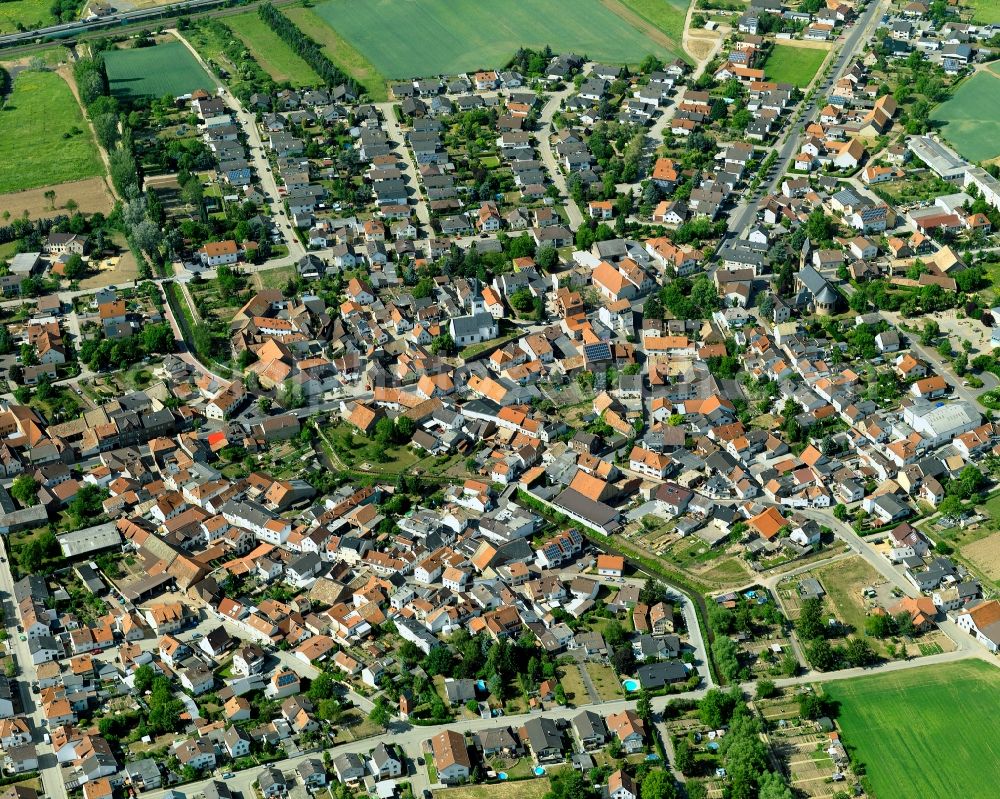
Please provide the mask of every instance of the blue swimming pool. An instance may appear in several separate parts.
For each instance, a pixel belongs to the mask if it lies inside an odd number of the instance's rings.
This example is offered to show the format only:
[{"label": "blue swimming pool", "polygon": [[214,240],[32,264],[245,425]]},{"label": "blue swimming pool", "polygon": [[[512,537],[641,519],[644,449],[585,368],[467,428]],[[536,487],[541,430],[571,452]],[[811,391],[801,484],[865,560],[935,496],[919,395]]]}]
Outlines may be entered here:
[{"label": "blue swimming pool", "polygon": [[624,689],[628,692],[634,692],[639,690],[640,686],[639,681],[632,679],[627,679],[623,681],[623,685]]},{"label": "blue swimming pool", "polygon": [[532,770],[536,776],[541,776],[546,773],[546,769],[542,766],[537,766]]}]

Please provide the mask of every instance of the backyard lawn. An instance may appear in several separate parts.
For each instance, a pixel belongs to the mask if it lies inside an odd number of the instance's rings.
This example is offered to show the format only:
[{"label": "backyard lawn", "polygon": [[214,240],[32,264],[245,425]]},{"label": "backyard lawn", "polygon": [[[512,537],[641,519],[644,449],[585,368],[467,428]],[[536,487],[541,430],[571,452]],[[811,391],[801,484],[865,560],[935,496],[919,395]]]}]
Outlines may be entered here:
[{"label": "backyard lawn", "polygon": [[[982,71],[961,82],[949,100],[933,109],[930,118],[942,124],[941,134],[963,156],[972,161],[988,160],[1000,155],[1000,77],[990,71]],[[995,5],[1000,19],[1000,3]]]},{"label": "backyard lawn", "polygon": [[53,72],[21,71],[15,79],[13,90],[0,111],[0,194],[41,186],[50,186],[100,175],[103,169],[95,143],[70,88],[61,76]]},{"label": "backyard lawn", "polygon": [[261,20],[256,12],[249,13],[227,18],[226,23],[246,45],[262,68],[278,82],[289,81],[296,86],[317,86],[322,82],[310,66]]},{"label": "backyard lawn", "polygon": [[853,627],[859,633],[863,632],[866,616],[863,595],[864,588],[883,581],[880,575],[860,556],[842,560],[811,573],[820,581],[827,594],[825,598],[828,605],[832,607],[834,615],[843,623]]},{"label": "backyard lawn", "polygon": [[883,799],[960,796],[964,799],[985,799],[996,795],[996,787],[1000,782],[1000,717],[996,712],[996,698],[1000,693],[1000,671],[993,665],[973,660],[961,663],[911,669],[905,671],[830,683],[825,687],[826,693],[839,703],[839,723],[845,743],[854,758],[864,764],[873,795]]},{"label": "backyard lawn", "polygon": [[587,670],[595,689],[601,697],[601,701],[610,701],[622,698],[624,693],[620,680],[610,665],[589,663],[584,666]]},{"label": "backyard lawn", "polygon": [[801,88],[805,87],[811,82],[827,55],[829,51],[825,49],[799,47],[787,45],[775,44],[763,67],[768,80],[793,84]]},{"label": "backyard lawn", "polygon": [[215,82],[204,70],[182,42],[172,41],[150,47],[127,50],[117,49],[109,51],[104,55],[112,95],[122,97],[149,96],[158,98],[167,95],[179,96],[199,89],[214,92],[216,88]]},{"label": "backyard lawn", "polygon": [[549,790],[550,785],[548,779],[543,778],[539,779],[520,780],[513,782],[463,786],[434,792],[435,799],[542,799]]},{"label": "backyard lawn", "polygon": [[[541,48],[549,44],[555,52],[577,52],[596,60],[637,64],[647,53],[670,58],[680,51],[675,42],[656,27],[613,0],[493,0],[490,4],[469,0],[372,0],[362,3],[345,0],[330,0],[315,7],[315,14],[341,35],[351,47],[368,59],[380,73],[392,79],[435,74],[452,74],[480,68],[501,67],[519,47]],[[655,4],[647,0],[640,5],[652,8]],[[334,49],[330,58],[341,64]],[[318,32],[308,31],[326,45]]]},{"label": "backyard lawn", "polygon": [[562,685],[568,701],[575,705],[580,705],[590,703],[590,697],[583,682],[580,672],[580,666],[573,664],[567,664],[561,668],[560,682]]}]

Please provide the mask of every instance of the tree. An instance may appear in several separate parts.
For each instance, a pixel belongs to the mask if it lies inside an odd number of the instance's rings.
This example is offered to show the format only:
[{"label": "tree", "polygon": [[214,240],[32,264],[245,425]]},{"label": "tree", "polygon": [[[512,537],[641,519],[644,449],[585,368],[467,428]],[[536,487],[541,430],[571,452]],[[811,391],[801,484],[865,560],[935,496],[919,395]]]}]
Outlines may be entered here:
[{"label": "tree", "polygon": [[796,623],[796,629],[803,640],[808,641],[824,637],[825,625],[823,619],[823,610],[822,601],[814,596],[803,601],[800,611],[800,615]]},{"label": "tree", "polygon": [[640,719],[646,723],[647,728],[651,727],[652,721],[652,707],[650,694],[647,690],[643,689],[640,693],[637,701],[636,712]]},{"label": "tree", "polygon": [[813,692],[801,694],[798,701],[799,709],[800,718],[814,720],[826,714],[823,701]]},{"label": "tree", "polygon": [[891,636],[895,633],[896,626],[892,617],[886,614],[877,614],[867,618],[865,622],[865,632],[873,637],[881,639],[887,638]]},{"label": "tree", "polygon": [[848,512],[846,506],[842,503],[837,503],[833,509],[833,514],[836,519],[843,521],[848,517]]},{"label": "tree", "polygon": [[13,482],[10,489],[10,494],[16,499],[25,507],[30,507],[38,503],[37,493],[39,485],[32,475],[26,474],[20,474]]},{"label": "tree", "polygon": [[616,649],[626,642],[626,637],[625,631],[621,623],[616,619],[611,619],[606,626],[603,633],[604,640],[608,648],[612,650]]},{"label": "tree", "polygon": [[839,664],[839,655],[825,638],[816,638],[811,641],[805,650],[806,657],[810,664],[816,669],[820,671],[827,671],[835,669]]},{"label": "tree", "polygon": [[869,639],[863,636],[853,637],[848,639],[845,649],[845,657],[849,664],[855,667],[865,667],[870,666],[878,662],[878,655],[874,650]]},{"label": "tree", "polygon": [[431,350],[433,354],[446,356],[453,355],[457,352],[457,348],[453,339],[449,333],[443,333],[435,338],[431,343]]},{"label": "tree", "polygon": [[392,716],[388,705],[388,701],[384,695],[380,695],[376,701],[373,708],[368,715],[368,720],[383,730],[387,727]]},{"label": "tree", "polygon": [[739,678],[742,670],[740,665],[737,646],[732,639],[726,636],[717,636],[711,646],[712,656],[720,672],[726,680],[733,681]]},{"label": "tree", "polygon": [[767,772],[762,774],[758,781],[758,799],[794,799],[794,795],[784,779],[778,774],[774,772]]},{"label": "tree", "polygon": [[678,796],[676,782],[668,770],[649,770],[641,782],[640,795],[645,799],[674,799]]},{"label": "tree", "polygon": [[156,674],[152,667],[148,664],[143,664],[136,668],[134,675],[134,680],[133,685],[136,692],[141,695],[151,687]]},{"label": "tree", "polygon": [[654,577],[651,576],[646,578],[639,595],[639,601],[645,605],[652,606],[660,602],[665,595],[666,589],[663,583]]},{"label": "tree", "polygon": [[69,512],[76,524],[81,525],[102,515],[103,511],[103,501],[109,496],[109,492],[95,484],[85,483],[79,489],[75,497],[68,507]]},{"label": "tree", "polygon": [[611,664],[619,675],[631,675],[634,671],[636,662],[631,645],[625,645],[613,650],[610,660]]},{"label": "tree", "polygon": [[74,253],[67,260],[64,266],[64,274],[67,279],[73,281],[78,280],[85,275],[85,266],[82,257],[78,254]]},{"label": "tree", "polygon": [[725,693],[718,689],[714,688],[708,691],[698,704],[699,719],[707,726],[716,729],[724,726],[728,723],[739,700],[735,693],[739,691],[738,687],[732,692]]},{"label": "tree", "polygon": [[675,745],[674,758],[675,766],[686,776],[691,776],[694,772],[696,765],[694,754],[686,738],[678,738]]},{"label": "tree", "polygon": [[788,677],[792,677],[798,674],[799,666],[798,660],[792,652],[786,652],[781,661],[779,667],[782,675]]},{"label": "tree", "polygon": [[760,679],[757,684],[756,691],[756,697],[759,699],[766,699],[774,697],[777,694],[778,690],[773,680],[767,679]]}]

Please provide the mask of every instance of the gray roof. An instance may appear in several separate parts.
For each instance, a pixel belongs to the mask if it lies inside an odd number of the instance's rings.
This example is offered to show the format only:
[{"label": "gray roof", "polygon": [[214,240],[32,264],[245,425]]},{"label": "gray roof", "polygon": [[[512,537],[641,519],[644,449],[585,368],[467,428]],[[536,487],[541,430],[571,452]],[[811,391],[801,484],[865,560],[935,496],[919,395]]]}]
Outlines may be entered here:
[{"label": "gray roof", "polygon": [[562,749],[562,738],[554,720],[543,717],[528,719],[523,728],[532,749],[535,753],[550,749]]}]

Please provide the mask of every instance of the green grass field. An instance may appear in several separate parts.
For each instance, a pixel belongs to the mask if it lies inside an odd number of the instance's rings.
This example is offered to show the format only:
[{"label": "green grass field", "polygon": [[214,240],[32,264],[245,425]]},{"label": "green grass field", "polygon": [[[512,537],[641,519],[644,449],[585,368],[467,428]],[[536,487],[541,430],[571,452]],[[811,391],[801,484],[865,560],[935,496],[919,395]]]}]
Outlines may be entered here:
[{"label": "green grass field", "polygon": [[374,0],[362,3],[345,0],[331,0],[315,7],[315,13],[369,60],[380,73],[390,78],[457,73],[475,69],[501,67],[520,46],[539,48],[549,44],[555,52],[575,52],[598,60],[621,63],[637,63],[650,52],[662,57],[675,57],[680,50],[662,31],[633,14],[630,22],[623,18],[629,11],[614,0],[494,0],[488,4],[474,0]]},{"label": "green grass field", "polygon": [[675,42],[676,50],[680,55],[686,15],[689,4],[688,0],[618,0],[618,2],[661,30]]},{"label": "green grass field", "polygon": [[961,5],[975,10],[973,21],[979,24],[985,24],[1000,23],[1000,4],[995,0],[962,0]]},{"label": "green grass field", "polygon": [[77,103],[65,81],[56,73],[23,71],[17,75],[13,90],[0,114],[0,194],[8,192],[78,180],[102,174],[103,168],[96,146]]},{"label": "green grass field", "polygon": [[279,82],[288,81],[297,86],[315,86],[321,83],[320,79],[308,64],[300,57],[260,19],[255,12],[227,18],[225,24],[234,31],[249,49],[261,67]]},{"label": "green grass field", "polygon": [[373,103],[387,100],[387,88],[385,78],[372,63],[369,59],[351,45],[327,23],[316,14],[312,8],[293,6],[281,8],[283,13],[318,43],[322,46],[327,57],[364,87]]},{"label": "green grass field", "polygon": [[200,89],[214,91],[216,86],[213,80],[201,67],[195,58],[181,42],[168,42],[157,46],[131,50],[114,50],[104,54],[112,94],[118,97],[180,95]]},{"label": "green grass field", "polygon": [[51,0],[9,0],[0,3],[0,33],[8,33],[15,32],[19,23],[29,30],[53,24],[55,20],[50,11]]},{"label": "green grass field", "polygon": [[972,161],[987,160],[1000,155],[1000,78],[991,72],[983,71],[962,82],[949,100],[935,108],[930,118],[942,124],[941,133],[964,157]]},{"label": "green grass field", "polygon": [[1000,778],[1000,718],[995,711],[1000,690],[1000,668],[976,660],[967,662],[921,668],[827,684],[825,691],[840,704],[839,722],[846,745],[864,763],[874,796],[880,799],[907,799],[955,796],[971,799],[995,797]]},{"label": "green grass field", "polygon": [[829,51],[825,49],[798,47],[786,45],[775,44],[764,65],[765,77],[771,81],[790,83],[801,88],[807,86],[811,81],[827,56]]}]

